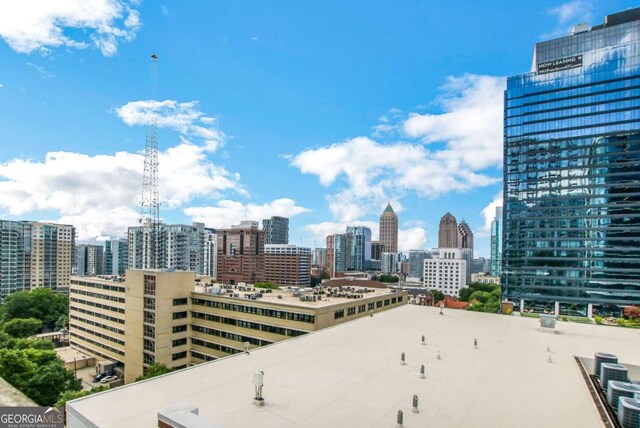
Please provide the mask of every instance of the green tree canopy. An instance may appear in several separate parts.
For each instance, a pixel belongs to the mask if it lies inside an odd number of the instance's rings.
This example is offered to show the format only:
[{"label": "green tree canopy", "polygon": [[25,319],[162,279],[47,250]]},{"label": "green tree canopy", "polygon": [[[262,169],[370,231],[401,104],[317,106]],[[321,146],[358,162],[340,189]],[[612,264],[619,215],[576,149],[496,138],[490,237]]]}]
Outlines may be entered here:
[{"label": "green tree canopy", "polygon": [[100,387],[95,387],[89,390],[78,390],[80,391],[71,390],[67,391],[60,395],[60,396],[55,404],[56,407],[65,407],[67,401],[93,394],[99,392],[104,391],[110,389],[106,386],[98,386]]},{"label": "green tree canopy", "polygon": [[0,321],[9,321],[16,318],[34,318],[39,320],[46,324],[54,324],[63,315],[68,316],[68,297],[60,293],[57,293],[47,288],[37,288],[31,291],[21,291],[11,294],[5,298],[4,302],[0,307]]},{"label": "green tree canopy", "polygon": [[256,282],[254,285],[255,288],[270,289],[279,289],[279,288],[276,284],[269,282]]},{"label": "green tree canopy", "polygon": [[168,367],[164,364],[155,363],[150,365],[147,369],[144,375],[140,376],[134,380],[139,381],[152,378],[160,375],[168,373],[173,371],[174,369]]},{"label": "green tree canopy", "polygon": [[441,291],[437,290],[431,290],[434,300],[434,304],[444,299],[445,296]]},{"label": "green tree canopy", "polygon": [[397,276],[393,275],[390,275],[384,274],[379,276],[378,281],[385,283],[395,283],[399,282],[399,278]]},{"label": "green tree canopy", "polygon": [[5,322],[2,326],[2,330],[6,333],[16,338],[25,338],[33,335],[37,333],[41,330],[43,322],[39,320],[34,318],[14,318],[9,321]]}]

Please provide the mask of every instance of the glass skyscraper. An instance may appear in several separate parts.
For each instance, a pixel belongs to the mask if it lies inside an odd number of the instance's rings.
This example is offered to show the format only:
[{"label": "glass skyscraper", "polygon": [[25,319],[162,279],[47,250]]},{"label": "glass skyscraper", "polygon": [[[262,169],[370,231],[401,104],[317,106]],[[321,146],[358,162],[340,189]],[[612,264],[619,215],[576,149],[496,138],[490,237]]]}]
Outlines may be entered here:
[{"label": "glass skyscraper", "polygon": [[503,225],[502,227],[503,212],[502,207],[496,207],[496,213],[494,219],[491,224],[491,235],[490,239],[491,251],[491,276],[500,276],[502,272],[502,247],[503,243],[502,241],[503,233],[502,235]]},{"label": "glass skyscraper", "polygon": [[527,308],[565,313],[591,313],[592,308],[606,311],[615,305],[640,304],[640,8],[607,16],[604,23],[589,29],[584,23],[575,27],[571,35],[536,44],[531,73],[509,77],[505,94],[504,153],[503,296]]},{"label": "glass skyscraper", "polygon": [[347,226],[347,233],[351,235],[351,263],[350,268],[356,270],[362,270],[370,268],[371,258],[371,240],[372,234],[370,228],[363,226]]}]

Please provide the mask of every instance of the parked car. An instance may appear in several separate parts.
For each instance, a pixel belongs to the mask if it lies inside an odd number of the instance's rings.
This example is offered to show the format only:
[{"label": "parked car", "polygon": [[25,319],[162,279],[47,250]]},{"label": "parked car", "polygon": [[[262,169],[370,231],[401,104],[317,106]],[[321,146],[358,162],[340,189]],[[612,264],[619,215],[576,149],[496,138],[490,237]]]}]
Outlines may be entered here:
[{"label": "parked car", "polygon": [[108,376],[112,375],[112,373],[102,373],[98,374],[92,378],[92,382],[96,383],[101,381],[104,378]]},{"label": "parked car", "polygon": [[109,383],[118,379],[118,376],[114,375],[110,375],[100,380],[100,383],[107,384],[105,383]]}]

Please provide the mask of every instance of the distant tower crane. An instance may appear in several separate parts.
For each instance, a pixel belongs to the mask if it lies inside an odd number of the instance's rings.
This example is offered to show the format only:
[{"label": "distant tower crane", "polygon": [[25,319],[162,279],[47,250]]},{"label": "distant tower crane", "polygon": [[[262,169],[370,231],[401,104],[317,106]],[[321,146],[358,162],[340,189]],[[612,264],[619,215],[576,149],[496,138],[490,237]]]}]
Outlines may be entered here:
[{"label": "distant tower crane", "polygon": [[[141,201],[141,217],[140,221],[143,227],[143,235],[148,242],[142,247],[148,249],[148,254],[143,263],[144,268],[156,269],[160,267],[158,254],[160,225],[159,211],[160,205],[158,187],[158,153],[157,130],[157,120],[155,114],[152,114],[150,123],[147,131],[144,155],[143,189]],[[157,56],[154,52],[151,56],[151,99],[155,101],[156,93],[156,86]]]}]

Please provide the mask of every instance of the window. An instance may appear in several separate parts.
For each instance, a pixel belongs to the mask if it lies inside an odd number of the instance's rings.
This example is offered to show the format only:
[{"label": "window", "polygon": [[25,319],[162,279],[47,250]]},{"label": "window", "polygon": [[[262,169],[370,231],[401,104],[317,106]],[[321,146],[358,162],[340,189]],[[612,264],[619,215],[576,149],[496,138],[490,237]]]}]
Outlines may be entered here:
[{"label": "window", "polygon": [[179,298],[177,299],[173,299],[173,306],[186,305],[188,300],[187,298]]},{"label": "window", "polygon": [[154,324],[155,322],[155,315],[153,312],[145,311],[144,312],[144,322],[147,323]]},{"label": "window", "polygon": [[155,310],[155,298],[148,297],[144,297],[144,308],[146,309]]},{"label": "window", "polygon": [[144,352],[143,355],[143,364],[146,365],[150,365],[155,363],[155,359],[154,355],[146,352]]},{"label": "window", "polygon": [[381,300],[382,301],[377,301],[376,304],[376,308],[381,308],[383,305],[383,301]]},{"label": "window", "polygon": [[334,313],[334,319],[344,318],[344,310],[339,310]]},{"label": "window", "polygon": [[182,319],[187,317],[187,312],[185,311],[183,312],[174,312],[172,316],[172,319]]},{"label": "window", "polygon": [[155,327],[146,325],[143,325],[143,336],[151,338],[155,338]]},{"label": "window", "polygon": [[184,358],[186,358],[187,354],[186,351],[182,351],[182,352],[175,353],[172,355],[172,359],[173,361],[178,360]]},{"label": "window", "polygon": [[144,294],[154,296],[156,292],[156,277],[152,275],[144,275]]},{"label": "window", "polygon": [[354,307],[352,307],[347,309],[347,316],[350,316],[355,314],[356,312],[356,308]]},{"label": "window", "polygon": [[358,308],[358,313],[361,313],[366,311],[366,305],[360,305]]},{"label": "window", "polygon": [[187,342],[187,338],[183,338],[181,339],[177,339],[172,341],[172,347],[176,347],[178,346],[185,345]]},{"label": "window", "polygon": [[144,350],[153,353],[155,352],[155,343],[153,340],[145,339],[143,341],[143,346]]},{"label": "window", "polygon": [[174,326],[172,329],[172,333],[178,333],[187,331],[188,326],[186,325],[177,325],[179,326]]},{"label": "window", "polygon": [[374,310],[375,304],[372,302],[373,303],[369,303],[367,307],[369,311],[370,311]]}]

